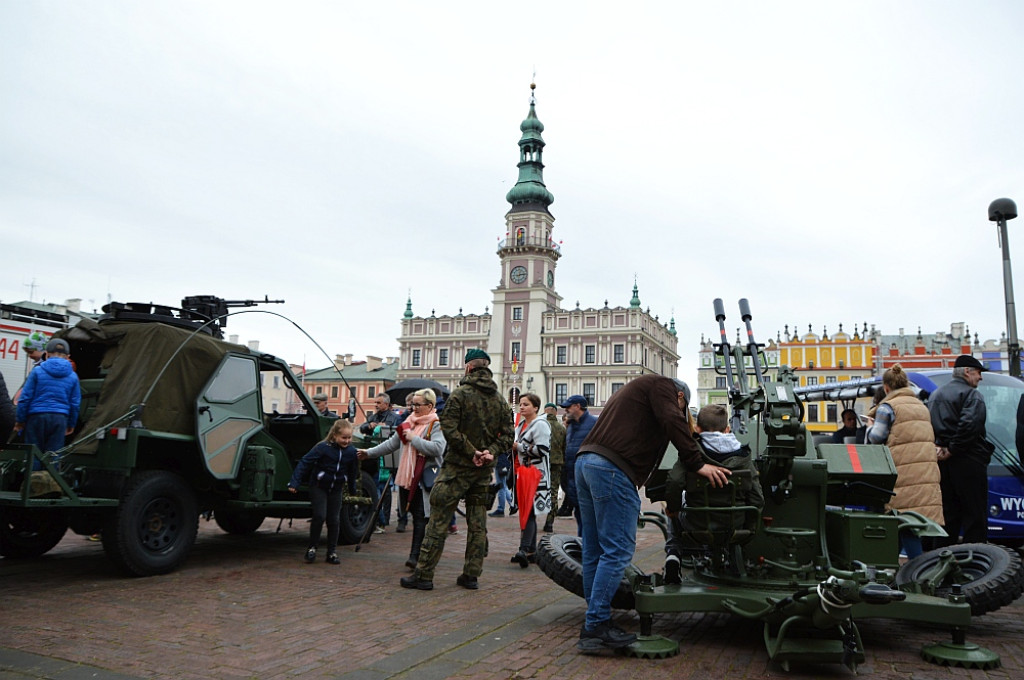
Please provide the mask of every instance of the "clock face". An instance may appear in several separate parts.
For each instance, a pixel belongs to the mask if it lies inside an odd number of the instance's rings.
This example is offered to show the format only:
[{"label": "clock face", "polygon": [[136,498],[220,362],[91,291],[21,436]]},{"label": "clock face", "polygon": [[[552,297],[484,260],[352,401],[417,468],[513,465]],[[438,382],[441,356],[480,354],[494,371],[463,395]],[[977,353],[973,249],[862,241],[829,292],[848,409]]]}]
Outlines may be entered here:
[{"label": "clock face", "polygon": [[547,283],[548,287],[553,287],[554,278],[553,271],[548,270],[547,275]]},{"label": "clock face", "polygon": [[510,278],[513,283],[517,284],[521,284],[526,280],[527,276],[527,271],[525,267],[521,266],[516,266],[511,270],[510,274]]}]

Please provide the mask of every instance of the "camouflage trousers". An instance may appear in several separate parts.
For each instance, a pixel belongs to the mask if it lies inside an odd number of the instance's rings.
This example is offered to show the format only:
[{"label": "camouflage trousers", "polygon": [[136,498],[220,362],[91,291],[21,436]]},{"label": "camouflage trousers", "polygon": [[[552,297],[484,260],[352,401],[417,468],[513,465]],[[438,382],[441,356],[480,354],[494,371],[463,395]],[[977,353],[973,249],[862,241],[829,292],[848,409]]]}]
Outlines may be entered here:
[{"label": "camouflage trousers", "polygon": [[443,466],[430,493],[430,517],[420,551],[415,576],[424,580],[433,580],[434,570],[441,557],[448,534],[448,526],[461,498],[466,500],[467,538],[463,573],[469,576],[477,577],[482,573],[483,561],[487,551],[486,507],[488,487],[493,478],[493,466],[472,469]]}]

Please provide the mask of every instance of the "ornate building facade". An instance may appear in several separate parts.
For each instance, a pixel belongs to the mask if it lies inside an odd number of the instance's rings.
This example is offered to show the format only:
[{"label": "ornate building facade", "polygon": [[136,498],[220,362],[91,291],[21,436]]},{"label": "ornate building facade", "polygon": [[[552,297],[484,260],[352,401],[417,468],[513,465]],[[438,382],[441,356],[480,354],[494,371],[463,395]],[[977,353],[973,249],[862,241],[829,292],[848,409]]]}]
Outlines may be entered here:
[{"label": "ornate building facade", "polygon": [[639,375],[654,373],[675,377],[678,369],[677,338],[673,322],[665,324],[641,308],[636,282],[630,304],[610,307],[607,300],[602,307],[563,309],[557,286],[557,263],[562,256],[561,247],[553,238],[555,218],[549,210],[554,198],[543,182],[544,126],[536,116],[535,99],[531,93],[529,113],[520,126],[518,181],[505,197],[511,206],[505,216],[506,232],[497,249],[501,279],[492,291],[492,305],[481,314],[470,314],[415,316],[410,298],[401,325],[398,380],[423,376],[453,389],[464,374],[463,358],[467,349],[479,346],[489,353],[496,382],[513,404],[521,392],[536,392],[542,400],[559,402],[571,394],[583,394],[598,412],[612,392]]}]

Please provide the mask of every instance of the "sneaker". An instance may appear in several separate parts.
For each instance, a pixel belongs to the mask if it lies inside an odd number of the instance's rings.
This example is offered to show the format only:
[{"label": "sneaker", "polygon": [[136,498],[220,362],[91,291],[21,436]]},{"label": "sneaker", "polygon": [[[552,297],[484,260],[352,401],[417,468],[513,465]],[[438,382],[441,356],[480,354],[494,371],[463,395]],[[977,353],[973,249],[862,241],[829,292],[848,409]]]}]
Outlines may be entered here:
[{"label": "sneaker", "polygon": [[489,517],[503,517],[505,516],[504,509],[499,509],[489,513],[488,514]]},{"label": "sneaker", "polygon": [[340,560],[337,553],[329,553],[326,558],[326,562],[333,565],[340,565]]},{"label": "sneaker", "polygon": [[379,526],[374,529],[374,534],[382,534],[386,533],[386,528],[382,526]]},{"label": "sneaker", "polygon": [[600,624],[592,631],[581,627],[580,638],[576,646],[582,653],[595,653],[605,649],[621,649],[634,643],[637,639],[636,635],[628,633],[607,621]]},{"label": "sneaker", "polygon": [[449,525],[448,530],[449,534],[456,535],[454,534],[459,534],[459,530],[457,526],[458,525]]},{"label": "sneaker", "polygon": [[475,577],[469,576],[465,574],[461,574],[456,580],[456,584],[464,588],[472,590],[476,590],[479,588],[478,579]]},{"label": "sneaker", "polygon": [[316,547],[310,547],[307,551],[305,555],[305,563],[311,563],[315,562],[316,558]]},{"label": "sneaker", "polygon": [[681,584],[681,564],[680,559],[677,555],[671,554],[666,557],[664,569],[664,578],[665,584]]},{"label": "sneaker", "polygon": [[415,575],[400,578],[400,584],[403,588],[423,590],[433,590],[433,581],[421,579]]},{"label": "sneaker", "polygon": [[404,533],[406,530],[406,526],[407,526],[406,522],[398,522],[396,529],[395,528],[396,533]]},{"label": "sneaker", "polygon": [[514,506],[509,509],[509,516],[511,516],[516,515],[518,511],[518,507]]}]

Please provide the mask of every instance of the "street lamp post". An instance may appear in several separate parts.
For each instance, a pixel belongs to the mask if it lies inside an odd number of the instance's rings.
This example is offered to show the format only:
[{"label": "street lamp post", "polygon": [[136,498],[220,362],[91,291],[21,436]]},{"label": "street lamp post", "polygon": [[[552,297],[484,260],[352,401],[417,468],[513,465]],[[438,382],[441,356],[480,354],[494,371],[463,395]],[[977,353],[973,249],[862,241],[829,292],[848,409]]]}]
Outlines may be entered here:
[{"label": "street lamp post", "polygon": [[989,207],[989,220],[997,222],[997,228],[1002,254],[1003,276],[1007,323],[1009,372],[1011,376],[1021,378],[1020,353],[1020,346],[1018,341],[1011,266],[1006,222],[1017,217],[1017,209],[1013,200],[1006,198],[993,200]]}]

